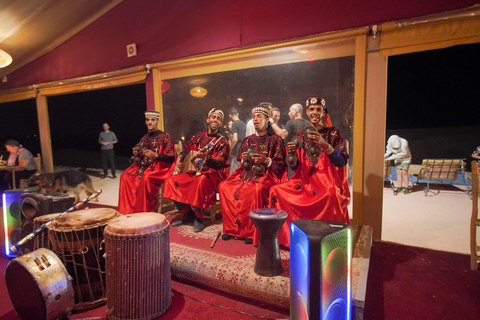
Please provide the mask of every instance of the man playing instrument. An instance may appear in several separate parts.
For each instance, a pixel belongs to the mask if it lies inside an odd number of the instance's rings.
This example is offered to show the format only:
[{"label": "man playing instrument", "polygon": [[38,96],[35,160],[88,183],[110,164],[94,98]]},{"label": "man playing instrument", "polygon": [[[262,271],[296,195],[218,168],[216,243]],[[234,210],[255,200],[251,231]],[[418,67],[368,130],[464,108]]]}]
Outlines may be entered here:
[{"label": "man playing instrument", "polygon": [[224,119],[224,114],[222,110],[214,108],[209,111],[207,119],[207,131],[197,133],[184,145],[183,150],[177,160],[177,167],[181,169],[187,164],[187,154],[191,153],[191,158],[196,167],[196,171],[191,171],[171,176],[165,180],[164,192],[163,197],[173,200],[182,217],[181,219],[173,222],[172,225],[177,226],[194,222],[193,228],[194,232],[201,232],[205,227],[203,221],[204,211],[213,206],[216,202],[216,195],[218,191],[218,184],[227,178],[230,167],[230,147],[226,138],[221,135],[219,131]]},{"label": "man playing instrument", "polygon": [[122,173],[120,178],[118,211],[123,214],[143,212],[151,212],[155,211],[157,204],[157,195],[160,188],[165,179],[173,173],[176,154],[174,142],[171,136],[157,128],[160,115],[158,111],[150,110],[145,112],[145,121],[148,132],[133,149],[133,164]]},{"label": "man playing instrument", "polygon": [[[349,223],[349,219],[347,206],[350,201],[350,196],[345,167],[349,157],[346,151],[344,139],[339,129],[332,126],[325,104],[325,99],[318,97],[310,97],[306,103],[306,112],[312,126],[297,133],[295,138],[286,145],[290,154],[295,154],[298,159],[291,167],[295,172],[290,180],[286,182],[271,188],[270,193],[270,203],[272,207],[284,210],[289,214],[279,233],[278,238],[280,244],[289,247],[290,239],[290,222],[299,219],[307,219],[333,221]],[[301,145],[295,145],[295,139],[301,139]]]},{"label": "man playing instrument", "polygon": [[249,216],[251,210],[269,207],[268,194],[271,187],[278,184],[286,178],[286,172],[285,159],[286,149],[282,138],[274,133],[269,121],[271,110],[266,106],[260,105],[252,109],[253,122],[256,132],[245,138],[241,145],[237,160],[243,162],[228,179],[220,184],[219,191],[221,208],[223,220],[223,232],[222,239],[227,240],[233,237],[245,239],[245,243],[252,243],[255,228]]}]

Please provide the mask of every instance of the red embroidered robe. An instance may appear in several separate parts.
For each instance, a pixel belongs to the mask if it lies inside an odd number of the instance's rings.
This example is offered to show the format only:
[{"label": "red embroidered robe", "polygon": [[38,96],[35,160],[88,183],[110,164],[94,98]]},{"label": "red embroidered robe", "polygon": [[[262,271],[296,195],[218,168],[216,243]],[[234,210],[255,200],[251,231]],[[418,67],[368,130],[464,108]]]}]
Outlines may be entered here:
[{"label": "red embroidered robe", "polygon": [[[302,139],[303,147],[297,150],[298,166],[290,180],[279,185],[272,187],[270,191],[270,201],[272,208],[278,208],[287,212],[288,216],[279,233],[279,243],[287,247],[290,245],[290,222],[299,219],[309,219],[349,223],[349,219],[347,206],[350,201],[350,193],[345,172],[346,167],[335,167],[325,152],[316,157],[312,157],[306,152],[311,145],[300,131],[297,135]],[[343,137],[337,128],[324,128],[319,131],[323,138],[348,158],[344,145]]]},{"label": "red embroidered robe", "polygon": [[[158,191],[166,178],[172,175],[175,165],[175,159],[172,164],[161,160],[154,160],[153,164],[149,166],[146,158],[142,158],[139,163],[134,163],[122,173],[120,177],[119,196],[118,211],[123,214],[127,214],[143,212],[151,212],[155,211]],[[173,156],[176,158],[176,153],[173,139],[170,135],[164,132],[157,130],[142,137],[139,143],[143,148],[155,151],[160,155]]]},{"label": "red embroidered robe", "polygon": [[255,228],[249,216],[250,211],[255,209],[268,207],[268,193],[270,188],[284,180],[286,176],[285,156],[286,152],[285,145],[282,138],[276,135],[270,135],[258,136],[254,134],[245,138],[241,145],[237,159],[240,163],[242,153],[252,147],[256,152],[264,155],[272,159],[272,165],[266,169],[265,174],[260,176],[256,175],[254,170],[244,171],[241,165],[228,177],[228,179],[220,184],[219,190],[221,209],[223,221],[223,232],[230,235],[245,238],[253,238]]},{"label": "red embroidered robe", "polygon": [[[207,167],[198,176],[194,173],[183,173],[174,175],[166,179],[165,183],[163,196],[169,199],[194,206],[201,209],[208,209],[216,203],[216,194],[218,191],[218,184],[227,178],[230,167],[230,147],[227,140],[221,135],[221,139],[214,145],[210,151],[210,158],[218,161],[223,164],[223,168],[215,169]],[[184,146],[184,150],[187,153],[191,151],[198,151],[204,147],[218,135],[210,136],[205,132],[199,132],[192,137]]]}]

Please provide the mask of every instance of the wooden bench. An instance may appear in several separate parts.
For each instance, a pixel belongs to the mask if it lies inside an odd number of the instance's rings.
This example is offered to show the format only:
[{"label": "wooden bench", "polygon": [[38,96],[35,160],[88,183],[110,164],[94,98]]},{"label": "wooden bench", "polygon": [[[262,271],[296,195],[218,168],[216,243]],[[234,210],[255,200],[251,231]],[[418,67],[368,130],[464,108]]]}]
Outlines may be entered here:
[{"label": "wooden bench", "polygon": [[462,174],[463,181],[467,188],[467,193],[469,193],[470,186],[465,172],[465,159],[423,159],[421,169],[414,174],[413,169],[408,171],[413,174],[413,176],[417,177],[417,184],[420,179],[425,181],[427,185],[424,190],[426,196],[430,189],[430,184],[435,184],[437,183],[442,184],[447,183],[451,184],[458,179],[459,174]]}]

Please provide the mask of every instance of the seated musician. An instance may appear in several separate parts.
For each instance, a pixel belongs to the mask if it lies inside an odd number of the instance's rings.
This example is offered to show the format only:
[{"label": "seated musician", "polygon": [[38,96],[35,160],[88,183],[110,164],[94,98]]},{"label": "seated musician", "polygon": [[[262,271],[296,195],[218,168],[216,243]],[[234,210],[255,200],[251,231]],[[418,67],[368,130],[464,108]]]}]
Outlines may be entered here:
[{"label": "seated musician", "polygon": [[[9,167],[0,171],[1,178],[0,183],[0,194],[9,188],[19,188],[20,179],[29,179],[37,170],[36,163],[31,152],[26,149],[16,140],[10,139],[5,142],[5,147],[9,154],[8,161],[1,160],[1,165]],[[12,171],[14,167],[15,173],[15,186],[13,186],[13,176]]]},{"label": "seated musician", "polygon": [[223,232],[222,239],[227,240],[233,237],[245,239],[245,243],[252,243],[255,228],[249,216],[251,210],[269,207],[268,194],[270,187],[280,183],[286,176],[285,156],[286,148],[282,138],[274,133],[269,121],[271,110],[266,106],[256,106],[252,111],[253,122],[256,132],[245,138],[240,147],[237,161],[243,162],[225,181],[220,184],[219,190],[221,209],[223,220]]},{"label": "seated musician", "polygon": [[173,222],[172,225],[177,226],[194,222],[193,228],[194,232],[201,232],[205,227],[203,221],[204,211],[213,206],[216,202],[216,195],[218,191],[218,184],[226,178],[228,174],[230,165],[229,157],[230,155],[230,147],[226,138],[220,134],[219,130],[223,122],[224,114],[222,110],[214,108],[209,111],[206,121],[207,125],[207,132],[199,132],[192,137],[184,146],[182,151],[177,160],[177,167],[180,169],[187,165],[187,161],[195,163],[196,170],[182,173],[172,176],[165,180],[163,197],[173,200],[179,212],[183,215],[181,219]]},{"label": "seated musician", "polygon": [[300,138],[303,146],[297,149],[294,141],[288,142],[287,146],[289,153],[296,153],[297,163],[290,167],[295,171],[290,180],[286,182],[271,188],[270,193],[270,202],[272,207],[282,209],[288,213],[288,217],[278,236],[280,244],[289,247],[290,223],[298,219],[307,219],[344,222],[348,224],[349,220],[347,205],[350,201],[350,194],[346,175],[345,166],[349,157],[346,151],[343,137],[339,129],[332,126],[329,115],[325,106],[325,99],[318,97],[312,97],[306,101],[306,113],[312,125],[316,130],[308,130],[314,128],[307,128],[297,133],[296,137]]},{"label": "seated musician", "polygon": [[154,212],[157,204],[157,195],[163,181],[173,173],[176,154],[174,142],[171,136],[157,128],[159,120],[159,111],[150,110],[145,112],[145,121],[148,132],[133,149],[133,157],[134,163],[121,174],[120,179],[118,211],[123,214],[127,214],[143,212]]}]

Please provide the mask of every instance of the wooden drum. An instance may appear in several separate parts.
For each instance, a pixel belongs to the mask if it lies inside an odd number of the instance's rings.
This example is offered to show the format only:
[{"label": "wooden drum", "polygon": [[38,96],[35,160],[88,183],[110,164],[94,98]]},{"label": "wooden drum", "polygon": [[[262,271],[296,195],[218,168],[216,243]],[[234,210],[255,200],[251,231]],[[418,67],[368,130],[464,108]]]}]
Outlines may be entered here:
[{"label": "wooden drum", "polygon": [[72,311],[74,304],[74,294],[72,284],[72,280],[61,261],[54,253],[47,249],[42,248],[10,261],[5,272],[6,285],[14,308],[19,317],[24,320],[54,320],[68,314]]},{"label": "wooden drum", "polygon": [[107,316],[111,319],[154,319],[165,313],[171,305],[172,296],[170,263],[169,222],[162,214],[154,213],[137,213],[121,216],[109,223],[105,229],[106,262],[107,272]]},{"label": "wooden drum", "polygon": [[103,246],[103,231],[108,222],[119,215],[116,210],[107,208],[99,208],[74,211],[66,214],[55,220],[47,227],[52,252],[56,253],[63,262],[68,272],[73,278],[73,285],[75,293],[75,310],[80,310],[92,308],[105,303],[106,297],[105,266],[105,262]]},{"label": "wooden drum", "polygon": [[[45,231],[33,238],[33,246],[34,250],[36,250],[40,248],[44,248],[51,249],[51,246],[49,242],[48,235],[48,233],[49,232]],[[34,218],[33,223],[33,230],[29,231],[32,232],[43,225],[44,224],[60,215],[62,213],[51,213],[53,214],[48,214],[39,216]]]}]

